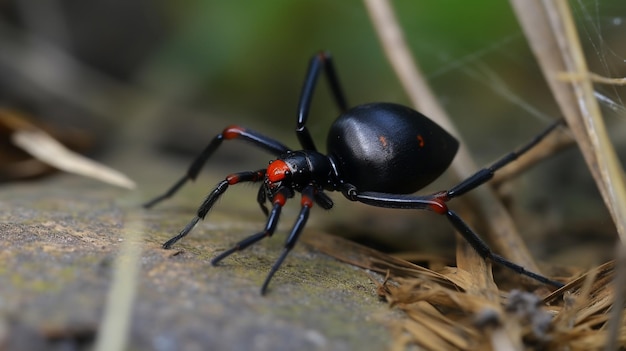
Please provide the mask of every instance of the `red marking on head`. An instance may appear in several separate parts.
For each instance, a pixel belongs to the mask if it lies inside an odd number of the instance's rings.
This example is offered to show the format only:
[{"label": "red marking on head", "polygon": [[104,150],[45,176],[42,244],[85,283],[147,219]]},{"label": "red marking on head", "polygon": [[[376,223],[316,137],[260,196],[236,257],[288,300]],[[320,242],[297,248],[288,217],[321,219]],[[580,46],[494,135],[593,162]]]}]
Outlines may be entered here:
[{"label": "red marking on head", "polygon": [[241,134],[245,132],[245,129],[241,127],[234,125],[230,125],[232,126],[229,126],[223,130],[222,134],[225,139],[233,139],[237,138],[242,135]]},{"label": "red marking on head", "polygon": [[418,134],[417,137],[419,147],[421,148],[425,146],[425,141],[422,135],[420,134]]},{"label": "red marking on head", "polygon": [[281,181],[292,171],[287,164],[282,160],[276,160],[271,162],[267,169],[267,178],[272,182],[277,182]]}]

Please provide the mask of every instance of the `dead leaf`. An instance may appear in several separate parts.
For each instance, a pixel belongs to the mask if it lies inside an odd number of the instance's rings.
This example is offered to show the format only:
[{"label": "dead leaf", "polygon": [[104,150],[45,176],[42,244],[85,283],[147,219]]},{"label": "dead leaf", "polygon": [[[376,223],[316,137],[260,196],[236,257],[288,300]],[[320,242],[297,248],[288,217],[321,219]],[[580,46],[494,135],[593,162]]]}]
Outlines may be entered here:
[{"label": "dead leaf", "polygon": [[23,159],[19,167],[31,167],[31,169],[23,170],[23,174],[35,175],[45,171],[45,165],[67,172],[76,174],[102,181],[106,183],[130,189],[135,188],[135,183],[122,173],[79,154],[69,149],[43,130],[39,128],[17,112],[4,109],[0,109],[0,120],[3,126],[7,131],[7,137],[13,144],[34,158],[44,164],[32,162],[27,159]]}]

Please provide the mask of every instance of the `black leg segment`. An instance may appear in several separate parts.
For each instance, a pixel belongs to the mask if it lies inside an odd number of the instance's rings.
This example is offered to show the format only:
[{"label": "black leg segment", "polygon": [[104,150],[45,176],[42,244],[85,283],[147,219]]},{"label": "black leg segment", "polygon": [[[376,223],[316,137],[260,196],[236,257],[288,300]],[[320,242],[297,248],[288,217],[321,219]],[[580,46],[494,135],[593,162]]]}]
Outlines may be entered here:
[{"label": "black leg segment", "polygon": [[162,201],[172,196],[189,180],[194,181],[205,163],[221,145],[224,140],[230,140],[237,139],[246,141],[259,148],[263,149],[276,156],[283,154],[291,150],[288,147],[273,139],[251,130],[237,126],[229,126],[216,136],[212,140],[207,146],[196,158],[192,163],[184,176],[180,179],[169,189],[163,194],[151,200],[143,205],[147,209]]},{"label": "black leg segment", "polygon": [[452,188],[447,192],[450,199],[462,195],[471,190],[474,189],[490,180],[494,175],[496,171],[514,161],[519,157],[535,146],[559,126],[563,124],[564,120],[558,120],[543,131],[525,145],[502,157],[489,167],[481,169],[457,185]]},{"label": "black leg segment", "polygon": [[311,58],[301,93],[298,109],[298,115],[296,131],[299,140],[304,150],[310,150],[315,151],[317,150],[310,134],[306,126],[311,103],[314,93],[318,78],[323,68],[327,78],[334,98],[341,113],[347,110],[347,103],[337,75],[334,66],[333,61],[329,53],[321,52]]},{"label": "black leg segment", "polygon": [[310,210],[313,205],[316,189],[312,186],[308,186],[302,190],[301,210],[297,219],[285,243],[284,249],[279,257],[271,268],[261,288],[261,294],[264,295],[273,276],[280,267],[284,260],[295,245],[308,219]]},{"label": "black leg segment", "polygon": [[277,226],[282,208],[285,204],[287,199],[293,195],[292,191],[286,188],[280,188],[274,197],[273,206],[271,211],[269,214],[264,230],[258,233],[252,235],[235,244],[231,249],[225,251],[211,260],[212,265],[217,265],[220,261],[234,253],[234,252],[242,250],[264,238],[272,236]]},{"label": "black leg segment", "polygon": [[250,171],[231,174],[218,184],[206,198],[198,209],[197,214],[181,232],[163,244],[163,248],[168,249],[174,244],[185,236],[193,229],[200,219],[204,219],[209,211],[221,196],[228,188],[230,186],[242,182],[257,182],[263,180],[265,173],[265,169],[255,171]]},{"label": "black leg segment", "polygon": [[484,258],[488,259],[497,264],[503,266],[516,272],[519,274],[527,276],[544,284],[550,285],[559,288],[564,284],[548,278],[536,273],[527,270],[521,266],[516,264],[493,252],[481,238],[455,213],[449,209],[446,213],[446,217],[469,244]]},{"label": "black leg segment", "polygon": [[524,268],[494,253],[482,239],[455,213],[448,208],[446,203],[449,199],[446,192],[441,192],[426,196],[416,196],[380,193],[368,192],[360,193],[357,192],[347,199],[362,202],[369,205],[386,208],[406,209],[429,210],[445,216],[452,225],[475,250],[482,257],[516,272],[534,279],[542,283],[558,287],[564,286],[559,282],[555,281],[536,273],[525,270]]}]

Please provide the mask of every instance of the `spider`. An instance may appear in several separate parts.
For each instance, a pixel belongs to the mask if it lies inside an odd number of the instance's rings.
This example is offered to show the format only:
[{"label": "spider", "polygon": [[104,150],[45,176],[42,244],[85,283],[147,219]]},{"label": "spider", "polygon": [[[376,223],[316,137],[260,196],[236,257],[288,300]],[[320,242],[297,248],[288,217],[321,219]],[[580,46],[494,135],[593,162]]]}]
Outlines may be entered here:
[{"label": "spider", "polygon": [[[187,173],[165,193],[144,204],[147,209],[173,195],[189,180],[195,180],[202,167],[225,140],[243,140],[276,156],[266,168],[229,174],[213,189],[200,206],[195,217],[175,236],[162,245],[166,250],[188,234],[200,220],[204,218],[218,200],[231,185],[247,182],[260,183],[257,200],[267,219],[264,229],[238,242],[232,247],[212,259],[211,263],[215,265],[236,251],[242,250],[274,233],[283,207],[287,200],[300,193],[300,212],[287,238],[282,252],[271,268],[261,288],[261,294],[265,294],[272,278],[296,243],[307,221],[311,208],[316,204],[326,210],[333,208],[333,202],[325,191],[339,191],[349,200],[386,208],[428,210],[444,216],[482,257],[545,284],[561,287],[561,283],[527,270],[495,253],[487,245],[446,203],[485,183],[493,177],[494,173],[533,147],[562,122],[554,123],[521,148],[507,154],[488,167],[482,169],[448,190],[425,195],[412,195],[440,176],[450,165],[459,147],[458,141],[441,127],[422,114],[408,107],[392,103],[370,103],[348,108],[330,53],[320,52],[310,60],[298,105],[296,133],[301,146],[301,150],[293,150],[280,142],[255,131],[236,125],[228,126],[209,143],[188,168]],[[313,93],[322,70],[328,80],[333,97],[341,112],[330,128],[327,139],[327,154],[320,153],[317,148],[306,126]]]}]

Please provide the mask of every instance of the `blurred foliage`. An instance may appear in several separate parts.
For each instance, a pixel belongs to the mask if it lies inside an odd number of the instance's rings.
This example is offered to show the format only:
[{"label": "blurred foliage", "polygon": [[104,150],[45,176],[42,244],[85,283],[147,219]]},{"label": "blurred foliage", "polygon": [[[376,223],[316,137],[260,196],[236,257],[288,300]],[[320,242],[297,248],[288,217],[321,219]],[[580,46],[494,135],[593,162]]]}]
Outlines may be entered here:
[{"label": "blurred foliage", "polygon": [[[308,58],[317,50],[329,50],[334,54],[344,86],[352,103],[381,100],[405,100],[402,92],[383,55],[361,1],[327,1],[275,1],[256,3],[201,1],[184,4],[186,13],[177,18],[178,22],[168,39],[156,54],[149,70],[153,85],[172,91],[171,79],[161,80],[164,72],[187,78],[185,87],[195,83],[207,89],[205,98],[224,109],[242,108],[252,109],[256,117],[281,122],[294,111]],[[505,39],[518,30],[509,8],[502,2],[471,4],[460,1],[448,1],[444,4],[438,3],[404,1],[397,3],[397,10],[410,42],[426,72],[437,70],[461,57],[468,56]],[[335,114],[329,100],[320,96],[322,102],[313,108],[321,108],[328,124]],[[451,5],[456,11],[448,11]]]},{"label": "blurred foliage", "polygon": [[[407,102],[405,97],[383,54],[364,7],[361,1],[297,1],[275,0],[261,2],[198,0],[170,2],[107,0],[58,0],[42,3],[32,0],[14,0],[0,3],[0,18],[13,29],[0,40],[17,39],[28,45],[21,36],[25,34],[41,38],[67,52],[85,65],[135,88],[140,87],[157,98],[172,101],[176,105],[195,108],[206,115],[207,130],[215,130],[213,117],[230,122],[252,120],[253,125],[269,124],[284,133],[290,130],[307,62],[310,56],[318,50],[330,50],[335,57],[341,79],[351,104],[381,100]],[[511,101],[498,96],[494,78],[503,81],[519,99],[545,114],[554,116],[555,110],[507,2],[499,1],[473,3],[457,0],[434,1],[395,1],[394,6],[412,49],[441,99],[472,141],[474,133],[480,135],[479,142],[485,143],[484,130],[474,130],[478,119],[519,114],[521,118],[509,117],[501,119],[500,125],[521,127],[529,111],[514,111]],[[604,39],[620,27],[614,20],[625,10],[613,0],[594,7],[594,1],[577,1],[580,20],[599,33],[588,33],[592,45],[603,47]],[[337,114],[324,86],[317,95],[313,107],[311,128],[317,138],[323,139],[326,127]],[[144,122],[152,126],[174,121],[170,110],[156,111]],[[25,97],[17,96],[8,82],[3,94],[9,103]],[[119,124],[136,117],[132,110],[114,115]],[[45,98],[35,101],[30,97],[25,104],[47,103]],[[178,125],[187,119],[185,114],[175,114]],[[44,108],[46,115],[57,107],[52,103]],[[491,145],[485,144],[477,148],[489,149]],[[496,137],[492,145],[501,145]],[[626,57],[622,51],[615,58]],[[504,141],[509,139],[505,130]]]}]

